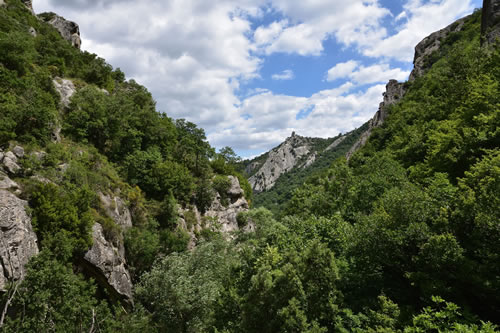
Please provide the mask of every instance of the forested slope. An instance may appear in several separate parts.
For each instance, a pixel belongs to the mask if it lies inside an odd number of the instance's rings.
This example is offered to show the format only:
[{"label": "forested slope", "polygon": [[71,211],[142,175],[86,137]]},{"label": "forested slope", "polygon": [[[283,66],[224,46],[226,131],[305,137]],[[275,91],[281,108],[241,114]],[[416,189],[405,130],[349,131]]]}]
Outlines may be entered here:
[{"label": "forested slope", "polygon": [[[264,207],[237,214],[237,228],[231,235],[218,233],[216,217],[202,214],[217,205],[222,210],[242,201],[243,191],[234,185],[238,177],[250,200],[251,187],[233,168],[234,156],[229,148],[217,155],[206,140],[203,130],[184,120],[174,120],[155,111],[155,103],[148,91],[97,57],[74,48],[57,30],[40,20],[19,0],[6,0],[0,7],[0,149],[0,182],[1,264],[2,311],[0,325],[4,332],[462,332],[496,332],[500,316],[500,131],[500,47],[493,39],[480,45],[481,10],[466,19],[462,28],[442,39],[440,48],[426,58],[426,71],[407,84],[404,98],[389,108],[384,124],[373,129],[365,145],[347,161],[340,157],[326,172],[312,178],[295,190],[279,219]],[[57,87],[66,84],[74,87],[70,96]],[[236,210],[224,211],[236,218]]]}]

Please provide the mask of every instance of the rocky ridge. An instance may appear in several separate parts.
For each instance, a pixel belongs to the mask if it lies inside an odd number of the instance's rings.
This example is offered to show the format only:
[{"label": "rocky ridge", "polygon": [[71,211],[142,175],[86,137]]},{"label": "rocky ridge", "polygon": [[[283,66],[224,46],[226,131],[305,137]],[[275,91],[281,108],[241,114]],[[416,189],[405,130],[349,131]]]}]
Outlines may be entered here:
[{"label": "rocky ridge", "polygon": [[[254,175],[249,178],[249,182],[255,192],[260,192],[268,190],[273,187],[276,181],[282,174],[287,172],[294,168],[298,164],[302,157],[308,155],[311,151],[311,144],[309,139],[298,135],[297,136],[294,131],[291,136],[286,139],[283,143],[269,152],[267,158],[263,164],[250,164],[247,168],[247,173],[251,172],[250,168],[254,169],[258,167],[258,171]],[[309,164],[313,162],[313,159]]]},{"label": "rocky ridge", "polygon": [[386,86],[386,91],[383,95],[383,101],[380,103],[379,108],[372,119],[369,120],[369,124],[368,128],[361,136],[358,141],[354,143],[350,150],[347,152],[346,157],[349,160],[353,154],[365,144],[371,134],[372,130],[377,127],[381,126],[384,122],[387,116],[387,107],[396,103],[404,96],[405,92],[404,83],[401,83],[396,80],[390,80]]}]

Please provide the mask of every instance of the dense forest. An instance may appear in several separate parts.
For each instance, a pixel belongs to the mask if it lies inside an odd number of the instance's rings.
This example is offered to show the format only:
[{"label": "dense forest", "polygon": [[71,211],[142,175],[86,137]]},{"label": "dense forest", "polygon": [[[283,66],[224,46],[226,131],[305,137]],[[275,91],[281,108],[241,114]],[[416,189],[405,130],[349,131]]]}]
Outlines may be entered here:
[{"label": "dense forest", "polygon": [[[480,46],[481,10],[474,11],[460,32],[450,34],[427,60],[429,71],[406,85],[406,95],[391,108],[384,124],[373,131],[367,143],[348,160],[340,156],[332,164],[306,180],[304,176],[288,201],[282,203],[279,216],[260,206],[237,215],[241,230],[228,236],[213,229],[200,232],[196,245],[188,250],[189,234],[179,223],[178,210],[205,212],[216,195],[224,197],[230,175],[237,177],[249,202],[252,197],[250,185],[238,170],[238,159],[230,147],[217,152],[208,144],[203,129],[185,120],[174,120],[156,110],[154,100],[146,88],[127,78],[96,55],[78,50],[60,36],[56,30],[33,15],[20,0],[8,0],[0,9],[0,147],[4,152],[19,144],[26,150],[19,169],[11,178],[22,185],[19,197],[28,202],[31,221],[39,243],[39,254],[29,259],[23,279],[8,282],[2,293],[0,326],[3,332],[434,332],[497,332],[500,315],[500,51],[498,44]],[[134,284],[132,303],[118,299],[85,272],[80,264],[84,253],[93,245],[92,226],[100,223],[108,240],[124,244],[127,266]],[[125,199],[132,215],[132,226],[124,230],[105,214],[99,195],[113,191]],[[77,88],[67,107],[63,106],[53,81],[70,78]],[[254,225],[253,232],[243,232],[246,225]]]}]

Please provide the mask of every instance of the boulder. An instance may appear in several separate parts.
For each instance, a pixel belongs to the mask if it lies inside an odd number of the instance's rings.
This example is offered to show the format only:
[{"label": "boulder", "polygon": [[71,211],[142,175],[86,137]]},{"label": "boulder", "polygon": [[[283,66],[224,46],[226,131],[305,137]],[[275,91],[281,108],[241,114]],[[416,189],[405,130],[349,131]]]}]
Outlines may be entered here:
[{"label": "boulder", "polygon": [[59,94],[61,98],[61,104],[64,108],[68,107],[70,103],[70,99],[72,96],[76,91],[76,89],[72,81],[68,79],[58,78],[53,79],[53,84],[56,90]]},{"label": "boulder", "polygon": [[12,150],[12,151],[17,158],[21,158],[24,157],[25,151],[24,153],[24,148],[20,146],[15,146]]},{"label": "boulder", "polygon": [[31,257],[38,254],[37,238],[31,226],[31,220],[26,211],[27,202],[18,198],[13,194],[5,190],[0,190],[0,258],[1,262],[0,269],[0,290],[5,290],[6,283],[10,281],[22,279],[25,275],[25,267]]},{"label": "boulder", "polygon": [[18,162],[17,158],[14,154],[13,152],[9,151],[4,156],[2,162],[4,166],[5,170],[6,170],[11,174],[15,174],[22,168],[16,163]]},{"label": "boulder", "polygon": [[32,27],[30,27],[28,31],[30,34],[31,35],[34,37],[37,37],[37,33],[35,29]]},{"label": "boulder", "polygon": [[47,23],[51,25],[56,28],[63,38],[72,44],[76,48],[80,49],[81,45],[80,33],[78,24],[74,22],[67,20],[60,16],[56,14],[52,13],[45,13],[37,16]]},{"label": "boulder", "polygon": [[120,253],[121,251],[105,238],[103,228],[99,223],[95,223],[92,229],[92,235],[93,243],[91,249],[85,253],[83,262],[87,272],[91,274],[101,286],[107,289],[113,299],[118,300],[126,304],[132,304],[132,284],[130,274],[127,268],[125,259]]},{"label": "boulder", "polygon": [[11,189],[15,189],[19,188],[19,185],[15,182],[11,180],[8,176],[1,172],[0,173],[0,189],[6,190]]},{"label": "boulder", "polygon": [[34,14],[34,12],[32,4],[32,0],[22,0],[23,4],[29,9],[32,14]]}]

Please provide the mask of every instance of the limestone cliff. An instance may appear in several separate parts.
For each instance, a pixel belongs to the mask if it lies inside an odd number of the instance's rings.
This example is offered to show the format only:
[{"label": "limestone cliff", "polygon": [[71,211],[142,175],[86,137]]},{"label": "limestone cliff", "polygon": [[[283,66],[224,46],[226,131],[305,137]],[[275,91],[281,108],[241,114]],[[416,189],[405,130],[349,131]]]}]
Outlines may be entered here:
[{"label": "limestone cliff", "polygon": [[255,192],[260,192],[268,190],[273,187],[276,181],[282,174],[287,172],[294,168],[301,160],[301,158],[311,152],[311,143],[309,139],[298,135],[294,133],[281,144],[269,152],[267,158],[262,165],[252,165],[252,168],[259,168],[257,172],[249,178],[249,182]]},{"label": "limestone cliff", "polygon": [[80,31],[77,23],[68,20],[54,13],[44,13],[37,16],[41,19],[41,20],[53,26],[60,33],[63,38],[69,42],[76,48],[80,49],[81,45]]},{"label": "limestone cliff", "polygon": [[31,220],[26,210],[27,206],[27,202],[18,198],[13,194],[5,190],[0,190],[0,259],[1,263],[0,270],[0,290],[5,290],[6,284],[13,281],[23,279],[25,272],[25,266],[28,262],[30,258],[38,253],[37,239],[36,235],[32,229]]},{"label": "limestone cliff", "polygon": [[396,80],[390,80],[386,87],[386,91],[383,95],[383,101],[380,103],[378,111],[376,112],[374,116],[369,122],[368,129],[363,133],[359,139],[351,148],[346,155],[346,159],[350,159],[353,154],[365,144],[371,134],[373,128],[381,126],[384,122],[387,116],[387,107],[396,103],[404,96],[405,92],[404,83],[400,83]]}]

